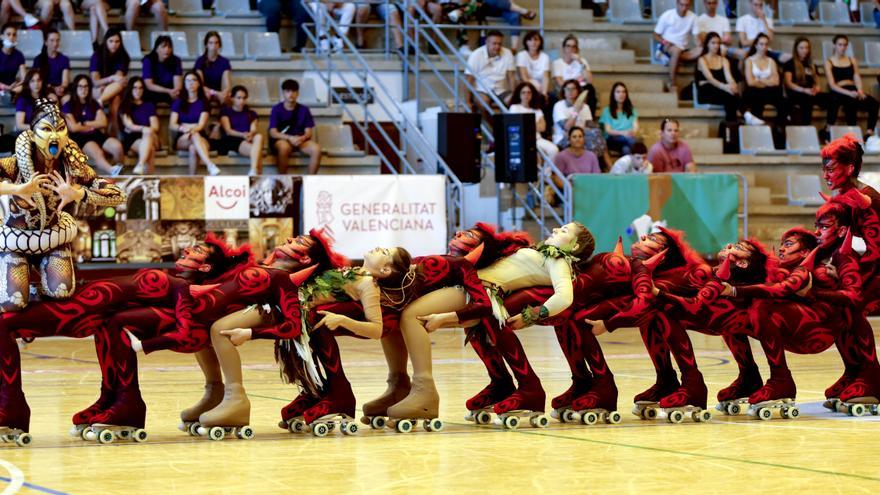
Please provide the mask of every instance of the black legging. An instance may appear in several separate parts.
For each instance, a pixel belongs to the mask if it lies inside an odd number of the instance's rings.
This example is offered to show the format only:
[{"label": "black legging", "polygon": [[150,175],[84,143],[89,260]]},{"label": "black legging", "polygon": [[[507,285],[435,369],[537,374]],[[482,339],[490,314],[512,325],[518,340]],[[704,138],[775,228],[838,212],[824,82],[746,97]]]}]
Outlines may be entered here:
[{"label": "black legging", "polygon": [[[861,100],[847,96],[832,90],[830,94],[827,117],[827,121],[828,125],[834,125],[837,119],[838,110],[842,107],[844,111],[845,119],[847,125],[853,126],[857,125],[857,113],[860,109],[867,112],[867,130],[873,132],[876,126],[878,119],[878,109],[880,105],[877,100],[867,94],[865,99]],[[851,85],[842,87],[847,90],[854,91],[858,89]]]},{"label": "black legging", "polygon": [[790,92],[787,96],[788,110],[788,114],[792,125],[811,125],[812,121],[812,112],[813,108],[817,103],[817,97],[812,95],[796,92]]},{"label": "black legging", "polygon": [[724,108],[726,121],[737,121],[737,111],[739,103],[739,98],[708,83],[698,86],[698,90],[697,99],[698,103],[722,105]]},{"label": "black legging", "polygon": [[743,103],[744,108],[749,111],[756,117],[763,120],[764,111],[765,105],[770,105],[775,108],[777,115],[777,120],[781,121],[784,114],[783,100],[782,96],[781,87],[777,86],[775,87],[765,87],[761,88],[747,87],[744,92]]}]

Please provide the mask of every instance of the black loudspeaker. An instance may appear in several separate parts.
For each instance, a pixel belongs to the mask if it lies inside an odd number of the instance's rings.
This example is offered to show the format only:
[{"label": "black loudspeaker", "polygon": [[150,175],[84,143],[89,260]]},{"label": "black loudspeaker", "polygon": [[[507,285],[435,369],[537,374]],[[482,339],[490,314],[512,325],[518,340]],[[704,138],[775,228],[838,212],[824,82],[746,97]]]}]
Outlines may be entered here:
[{"label": "black loudspeaker", "polygon": [[533,182],[537,180],[537,157],[535,116],[529,112],[528,114],[498,114],[494,116],[495,170],[495,181],[501,183],[512,183]]},{"label": "black loudspeaker", "polygon": [[439,113],[438,124],[438,150],[439,154],[463,183],[479,183],[481,179],[480,174],[481,159],[480,154],[481,136],[480,131],[481,117],[480,113]]}]

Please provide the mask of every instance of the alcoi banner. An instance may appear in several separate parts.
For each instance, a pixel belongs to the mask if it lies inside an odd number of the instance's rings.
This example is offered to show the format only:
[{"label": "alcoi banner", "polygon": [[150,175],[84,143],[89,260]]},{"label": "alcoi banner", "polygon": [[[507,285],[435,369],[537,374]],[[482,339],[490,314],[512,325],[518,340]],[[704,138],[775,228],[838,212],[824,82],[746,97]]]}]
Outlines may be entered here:
[{"label": "alcoi banner", "polygon": [[350,176],[335,175],[331,176],[303,176],[303,227],[306,232],[312,228],[324,228],[335,240],[334,248],[348,257],[360,259],[366,251],[378,246],[386,247],[403,246],[414,256],[442,253],[446,251],[447,236],[446,223],[445,177],[438,175],[386,175]]},{"label": "alcoi banner", "polygon": [[739,180],[735,174],[676,174],[620,175],[579,174],[572,176],[574,203],[573,219],[582,223],[590,229],[596,238],[596,252],[610,251],[620,236],[628,253],[629,245],[658,224],[684,231],[690,244],[701,253],[715,253],[727,243],[736,242],[738,230]]}]

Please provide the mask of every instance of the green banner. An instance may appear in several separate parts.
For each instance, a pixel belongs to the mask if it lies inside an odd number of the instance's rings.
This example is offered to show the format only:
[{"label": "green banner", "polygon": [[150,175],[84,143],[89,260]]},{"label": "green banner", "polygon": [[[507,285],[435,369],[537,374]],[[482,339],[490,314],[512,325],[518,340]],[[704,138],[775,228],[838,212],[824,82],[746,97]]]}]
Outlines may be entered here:
[{"label": "green banner", "polygon": [[649,232],[654,223],[663,222],[669,227],[685,231],[689,242],[699,253],[715,253],[724,245],[738,239],[739,178],[731,174],[678,174],[622,175],[581,174],[572,176],[574,203],[573,219],[587,226],[596,237],[596,252],[610,251],[619,236],[623,237],[625,249],[643,233]]}]

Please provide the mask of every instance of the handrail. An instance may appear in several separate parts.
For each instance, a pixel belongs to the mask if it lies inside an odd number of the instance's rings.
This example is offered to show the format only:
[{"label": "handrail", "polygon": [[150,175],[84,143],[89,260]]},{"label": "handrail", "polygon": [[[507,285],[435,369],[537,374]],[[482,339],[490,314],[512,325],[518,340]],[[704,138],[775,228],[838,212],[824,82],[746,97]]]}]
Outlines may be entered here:
[{"label": "handrail", "polygon": [[[380,82],[379,78],[347,36],[339,36],[346,49],[332,55],[328,52],[320,54],[313,50],[304,50],[305,58],[312,70],[318,74],[327,87],[330,102],[336,102],[361,132],[368,146],[375,152],[390,171],[397,173],[378,143],[370,136],[370,124],[375,124],[374,128],[400,161],[404,173],[415,174],[421,173],[410,161],[407,153],[412,152],[418,161],[427,164],[436,164],[438,168],[447,178],[447,221],[448,233],[463,228],[464,215],[463,192],[462,183],[449,166],[430,144],[413,121],[409,119],[396,100]],[[339,23],[331,16],[323,16],[320,8],[317,14],[311,9],[306,0],[300,0],[308,14],[314,22],[303,24],[303,30],[316,48],[320,46],[317,23],[325,23],[327,33],[340,33]],[[364,90],[363,94],[356,92],[347,77],[341,75],[337,78],[353,98],[363,113],[363,124],[333,86],[333,75],[341,71],[349,71],[359,79]],[[398,131],[400,146],[379,124],[379,120],[369,106],[369,92],[378,96],[372,101],[391,121]],[[339,69],[335,62],[342,62],[343,68]],[[318,60],[323,60],[325,65],[321,67]]]}]

